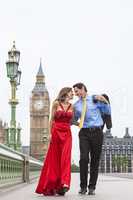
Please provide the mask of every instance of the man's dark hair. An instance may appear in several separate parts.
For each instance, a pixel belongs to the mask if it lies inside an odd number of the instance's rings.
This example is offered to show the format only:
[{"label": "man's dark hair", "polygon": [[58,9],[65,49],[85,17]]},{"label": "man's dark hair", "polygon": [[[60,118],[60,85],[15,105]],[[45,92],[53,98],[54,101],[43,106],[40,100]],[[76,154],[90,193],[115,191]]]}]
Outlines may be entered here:
[{"label": "man's dark hair", "polygon": [[86,93],[87,91],[87,87],[82,83],[77,83],[73,85],[73,88],[77,87],[78,89],[82,89],[83,86]]}]

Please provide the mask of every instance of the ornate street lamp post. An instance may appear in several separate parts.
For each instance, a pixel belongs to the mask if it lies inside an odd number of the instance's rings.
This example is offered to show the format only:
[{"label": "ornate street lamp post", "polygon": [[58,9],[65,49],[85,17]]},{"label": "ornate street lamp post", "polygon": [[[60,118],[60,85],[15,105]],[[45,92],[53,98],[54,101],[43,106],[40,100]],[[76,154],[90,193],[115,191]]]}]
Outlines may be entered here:
[{"label": "ornate street lamp post", "polygon": [[8,131],[8,137],[9,144],[7,145],[15,150],[16,150],[20,151],[21,149],[20,132],[21,131],[20,124],[16,129],[16,105],[18,104],[18,100],[16,98],[16,90],[18,85],[20,85],[21,72],[19,68],[18,69],[20,57],[20,51],[17,50],[15,46],[15,42],[13,42],[13,46],[11,50],[8,53],[8,61],[6,62],[7,72],[7,76],[10,80],[11,88],[11,100],[10,98],[9,103],[11,106],[11,116],[10,127]]}]

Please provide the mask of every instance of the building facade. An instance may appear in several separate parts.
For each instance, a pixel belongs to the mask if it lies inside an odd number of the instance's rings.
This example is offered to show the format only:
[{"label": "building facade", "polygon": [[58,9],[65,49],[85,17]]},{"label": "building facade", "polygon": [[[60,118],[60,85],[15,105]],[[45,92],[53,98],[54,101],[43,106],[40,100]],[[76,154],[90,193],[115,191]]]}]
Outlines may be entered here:
[{"label": "building facade", "polygon": [[37,159],[43,160],[47,151],[48,146],[49,134],[49,115],[50,103],[49,94],[46,87],[45,82],[45,77],[43,73],[41,62],[40,61],[40,66],[38,72],[36,76],[36,82],[34,88],[33,88],[30,100],[30,155],[36,158]]},{"label": "building facade", "polygon": [[133,137],[130,136],[128,127],[126,128],[124,137],[122,138],[113,137],[110,131],[111,130],[107,130],[105,134],[104,132],[104,140],[103,144],[101,157],[100,164],[100,172],[105,173],[112,173],[116,172],[120,173],[133,172]]}]

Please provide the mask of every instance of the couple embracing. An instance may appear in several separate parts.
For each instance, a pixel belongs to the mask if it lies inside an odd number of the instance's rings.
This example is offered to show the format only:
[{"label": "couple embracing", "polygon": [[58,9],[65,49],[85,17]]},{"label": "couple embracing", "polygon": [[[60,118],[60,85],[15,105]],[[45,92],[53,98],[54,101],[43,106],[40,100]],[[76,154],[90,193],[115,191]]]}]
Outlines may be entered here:
[{"label": "couple embracing", "polygon": [[[83,195],[86,194],[88,188],[88,195],[94,195],[95,191],[98,174],[99,162],[102,148],[103,136],[103,128],[105,123],[108,129],[112,128],[111,115],[111,111],[108,97],[105,95],[88,95],[86,86],[82,83],[76,83],[72,88],[68,87],[62,88],[52,106],[50,124],[50,131],[51,137],[49,146],[47,154],[41,172],[38,184],[36,189],[36,193],[47,195],[64,195],[70,189],[71,173],[71,160],[72,138],[70,126],[73,124],[80,127],[79,136],[80,160],[79,162],[80,172],[80,187],[79,194]],[[73,89],[75,94],[75,95],[79,97],[78,101],[73,105],[69,102],[73,97]],[[90,172],[89,185],[88,182],[88,171],[89,155],[90,157]]]}]

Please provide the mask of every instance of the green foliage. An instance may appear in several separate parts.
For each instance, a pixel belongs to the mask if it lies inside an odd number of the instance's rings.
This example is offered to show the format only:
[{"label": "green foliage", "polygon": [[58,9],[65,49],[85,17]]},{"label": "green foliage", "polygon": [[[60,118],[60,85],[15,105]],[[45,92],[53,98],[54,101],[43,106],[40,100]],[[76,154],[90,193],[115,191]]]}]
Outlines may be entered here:
[{"label": "green foliage", "polygon": [[71,172],[79,172],[79,166],[78,166],[73,162],[75,161],[72,161],[71,168]]},{"label": "green foliage", "polygon": [[128,158],[125,156],[116,156],[118,157],[113,156],[112,159],[112,167],[115,169],[113,170],[117,169],[117,172],[120,172],[121,170],[122,167],[122,171],[125,172],[126,172],[126,168],[128,167]]}]

